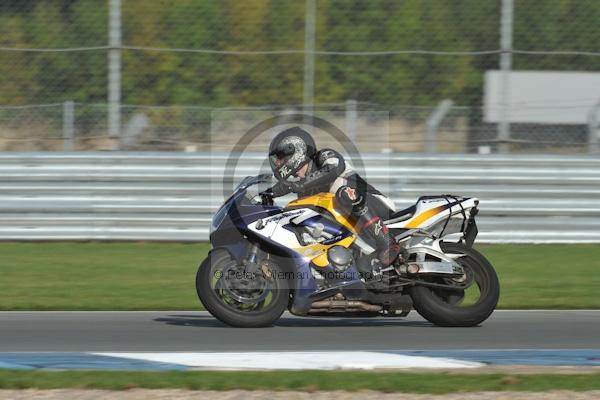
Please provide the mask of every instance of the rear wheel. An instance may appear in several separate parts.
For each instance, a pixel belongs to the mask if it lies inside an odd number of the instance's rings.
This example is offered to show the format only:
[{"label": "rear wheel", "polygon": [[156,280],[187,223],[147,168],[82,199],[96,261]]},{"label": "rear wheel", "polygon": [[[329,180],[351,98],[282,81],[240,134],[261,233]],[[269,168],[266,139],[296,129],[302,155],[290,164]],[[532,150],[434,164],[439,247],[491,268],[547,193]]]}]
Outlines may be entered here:
[{"label": "rear wheel", "polygon": [[196,288],[199,299],[204,306],[214,317],[227,324],[236,327],[263,327],[272,325],[281,315],[287,307],[289,296],[289,290],[277,265],[270,264],[268,270],[260,270],[254,274],[247,274],[242,266],[224,250],[217,250],[210,253],[200,266],[196,276]]},{"label": "rear wheel", "polygon": [[455,260],[465,269],[465,274],[460,280],[442,279],[438,277],[436,283],[451,284],[471,283],[465,290],[454,290],[434,288],[423,286],[415,286],[409,289],[415,310],[428,321],[440,326],[468,327],[478,325],[489,317],[496,307],[499,297],[499,282],[493,267],[485,257],[475,250],[459,243],[442,243],[441,247],[445,254],[464,254]]}]

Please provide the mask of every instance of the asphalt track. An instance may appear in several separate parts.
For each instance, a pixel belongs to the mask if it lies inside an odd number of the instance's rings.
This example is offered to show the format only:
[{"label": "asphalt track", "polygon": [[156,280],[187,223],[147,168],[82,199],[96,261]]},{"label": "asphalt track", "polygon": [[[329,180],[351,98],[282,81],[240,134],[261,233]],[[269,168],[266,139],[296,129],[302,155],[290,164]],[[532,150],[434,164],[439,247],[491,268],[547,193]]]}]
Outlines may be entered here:
[{"label": "asphalt track", "polygon": [[548,349],[600,349],[600,311],[581,310],[577,311],[497,311],[479,327],[467,328],[440,328],[432,325],[413,312],[407,318],[351,318],[321,317],[299,318],[285,313],[273,328],[251,329],[229,328],[205,312],[158,311],[144,312],[0,312],[0,352],[165,351],[169,352],[236,351],[269,351],[364,350],[392,351],[403,350]]}]

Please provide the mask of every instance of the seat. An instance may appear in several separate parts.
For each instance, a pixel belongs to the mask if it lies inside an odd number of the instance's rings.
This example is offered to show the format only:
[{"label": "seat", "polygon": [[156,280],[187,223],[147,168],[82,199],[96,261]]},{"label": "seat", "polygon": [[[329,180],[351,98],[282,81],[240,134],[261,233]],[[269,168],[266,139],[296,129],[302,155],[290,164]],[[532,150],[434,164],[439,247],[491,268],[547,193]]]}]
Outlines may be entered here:
[{"label": "seat", "polygon": [[407,220],[413,216],[416,210],[416,204],[407,208],[397,211],[390,215],[390,218],[384,223],[400,222],[406,220]]},{"label": "seat", "polygon": [[426,200],[445,198],[447,201],[447,196],[443,195],[427,195],[423,196],[420,196],[415,204],[409,207],[399,211],[393,213],[387,221],[384,222],[387,224],[401,222],[409,219],[415,215],[416,209],[417,204],[421,201]]}]

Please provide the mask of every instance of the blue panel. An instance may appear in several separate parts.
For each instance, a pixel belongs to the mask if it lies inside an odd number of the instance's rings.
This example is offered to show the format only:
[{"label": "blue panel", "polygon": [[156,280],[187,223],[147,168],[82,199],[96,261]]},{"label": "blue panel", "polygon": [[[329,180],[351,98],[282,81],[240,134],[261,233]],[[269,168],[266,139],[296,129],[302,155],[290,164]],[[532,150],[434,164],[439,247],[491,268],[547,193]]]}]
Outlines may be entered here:
[{"label": "blue panel", "polygon": [[600,366],[600,350],[596,349],[589,350],[496,350],[492,351],[486,350],[473,350],[425,351],[399,351],[390,353],[420,356],[450,358],[466,361],[472,361],[490,364],[501,365],[535,365],[558,366]]},{"label": "blue panel", "polygon": [[[0,369],[34,369],[34,367],[29,366],[21,364],[10,362],[7,359],[6,362],[2,361],[0,361]],[[2,359],[0,356],[0,360]]]},{"label": "blue panel", "polygon": [[83,353],[0,353],[0,368],[21,369],[29,369],[33,368],[42,369],[90,369],[113,370],[146,370],[150,371],[173,370],[183,370],[188,368],[181,365],[148,361],[96,355]]}]

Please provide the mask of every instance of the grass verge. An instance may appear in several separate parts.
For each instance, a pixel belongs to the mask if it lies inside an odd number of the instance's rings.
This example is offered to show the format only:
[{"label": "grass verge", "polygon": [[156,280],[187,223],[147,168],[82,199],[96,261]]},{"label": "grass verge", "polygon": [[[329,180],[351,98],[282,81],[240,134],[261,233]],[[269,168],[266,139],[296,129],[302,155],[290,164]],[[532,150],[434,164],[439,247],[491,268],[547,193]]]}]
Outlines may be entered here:
[{"label": "grass verge", "polygon": [[[201,308],[194,289],[195,273],[198,265],[205,257],[209,249],[209,244],[135,243],[66,243],[0,243],[0,310],[188,310]],[[499,308],[522,309],[535,309],[600,308],[600,297],[596,295],[600,283],[600,245],[486,245],[477,247],[495,266],[501,282],[501,296]]]},{"label": "grass verge", "polygon": [[209,244],[133,243],[0,243],[0,309],[5,310],[185,310],[201,308],[195,292],[195,274],[199,264],[206,256],[210,248]]},{"label": "grass verge", "polygon": [[136,388],[161,389],[220,390],[244,389],[249,390],[288,390],[305,391],[328,390],[344,390],[348,391],[371,390],[386,392],[401,392],[438,394],[456,392],[493,391],[537,391],[560,390],[585,391],[600,389],[600,374],[563,375],[551,374],[514,375],[504,374],[473,374],[377,372],[330,371],[241,372],[194,371],[158,372],[88,371],[62,371],[54,372],[44,371],[0,370],[0,389],[23,389],[27,388],[46,389],[68,388],[91,389],[126,390]]}]

